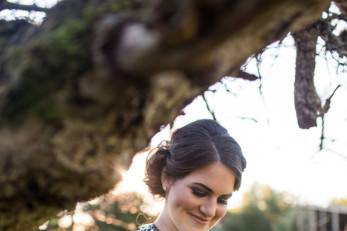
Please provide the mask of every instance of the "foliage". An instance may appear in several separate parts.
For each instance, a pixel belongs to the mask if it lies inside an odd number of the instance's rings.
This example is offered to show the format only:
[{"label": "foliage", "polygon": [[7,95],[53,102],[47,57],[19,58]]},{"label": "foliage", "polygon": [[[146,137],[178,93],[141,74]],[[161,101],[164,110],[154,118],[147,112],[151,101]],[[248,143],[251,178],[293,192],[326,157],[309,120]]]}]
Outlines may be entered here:
[{"label": "foliage", "polygon": [[111,193],[99,198],[98,198],[93,202],[89,202],[82,206],[83,213],[93,221],[86,224],[79,224],[75,221],[72,221],[71,224],[64,228],[59,226],[59,220],[64,218],[64,216],[72,217],[66,213],[63,217],[58,217],[50,219],[48,223],[42,228],[39,230],[50,231],[66,231],[75,230],[74,227],[79,226],[83,226],[83,230],[90,231],[121,231],[136,230],[137,227],[144,223],[151,222],[153,218],[141,210],[143,209],[144,202],[141,196],[135,193],[126,193],[114,195]]},{"label": "foliage", "polygon": [[268,187],[256,185],[254,185],[249,192],[245,193],[243,201],[242,208],[238,211],[230,211],[222,221],[222,230],[245,231],[251,230],[264,231],[290,231],[295,230],[294,225],[294,207],[288,201],[286,195],[275,191]]},{"label": "foliage", "polygon": [[347,197],[345,198],[337,198],[332,200],[330,204],[333,206],[347,206]]}]

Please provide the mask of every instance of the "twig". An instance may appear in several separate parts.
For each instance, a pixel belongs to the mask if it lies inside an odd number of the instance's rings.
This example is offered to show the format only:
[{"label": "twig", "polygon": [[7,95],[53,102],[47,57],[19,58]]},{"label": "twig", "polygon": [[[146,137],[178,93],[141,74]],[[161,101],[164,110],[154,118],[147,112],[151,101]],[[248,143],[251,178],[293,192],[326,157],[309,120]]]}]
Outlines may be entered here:
[{"label": "twig", "polygon": [[346,15],[331,13],[330,11],[330,15],[326,18],[324,18],[325,21],[329,21],[330,22],[336,19],[336,20],[340,20],[347,21],[347,17]]},{"label": "twig", "polygon": [[332,97],[334,96],[336,92],[341,86],[340,83],[334,90],[330,96],[329,96],[325,102],[324,106],[322,108],[320,116],[321,116],[322,123],[320,141],[319,149],[320,151],[323,150],[324,146],[325,134],[324,136],[325,126],[325,121],[324,116],[328,111],[330,109],[330,105]]},{"label": "twig", "polygon": [[331,100],[333,96],[334,96],[336,92],[341,86],[339,83],[332,93],[326,100],[321,110],[320,115],[321,116],[323,117],[325,113],[326,114],[330,108]]},{"label": "twig", "polygon": [[325,124],[324,113],[321,117],[322,122],[321,127],[321,134],[320,138],[319,151],[322,151],[324,147],[325,133]]},{"label": "twig", "polygon": [[325,149],[325,150],[337,155],[338,156],[342,158],[346,161],[347,161],[347,155],[341,153],[331,149],[332,148],[327,148],[329,149]]},{"label": "twig", "polygon": [[205,104],[207,109],[211,115],[213,119],[213,120],[217,121],[216,118],[215,113],[210,107],[205,96],[205,93],[201,93],[203,94],[201,95],[203,100],[204,100]]},{"label": "twig", "polygon": [[255,123],[258,123],[258,120],[254,118],[250,117],[239,116],[236,118],[243,120],[247,120],[251,121]]},{"label": "twig", "polygon": [[263,96],[262,83],[262,77],[261,73],[260,68],[262,61],[261,57],[261,53],[259,53],[259,54],[255,56],[256,61],[256,65],[259,78],[260,82],[259,80],[259,91],[262,96]]},{"label": "twig", "polygon": [[[275,62],[278,58],[280,55],[281,48],[283,48],[284,47],[283,42],[284,40],[287,36],[283,38],[277,43],[276,48],[277,46],[276,52],[272,59],[272,64],[271,62],[270,67],[273,67],[275,63]],[[268,46],[266,50],[269,50],[270,46],[269,48]]]},{"label": "twig", "polygon": [[250,81],[254,81],[260,79],[259,77],[253,74],[252,74],[240,69],[233,71],[228,74],[228,76],[231,76],[235,78],[239,78]]}]

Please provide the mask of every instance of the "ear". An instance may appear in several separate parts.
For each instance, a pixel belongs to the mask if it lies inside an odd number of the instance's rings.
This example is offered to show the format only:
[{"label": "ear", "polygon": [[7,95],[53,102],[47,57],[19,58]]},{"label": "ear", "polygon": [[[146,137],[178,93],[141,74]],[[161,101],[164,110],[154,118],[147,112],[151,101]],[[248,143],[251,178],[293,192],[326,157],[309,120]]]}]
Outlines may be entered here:
[{"label": "ear", "polygon": [[171,177],[167,176],[165,169],[164,169],[161,174],[161,181],[162,187],[165,192],[168,192],[171,186],[173,181]]}]

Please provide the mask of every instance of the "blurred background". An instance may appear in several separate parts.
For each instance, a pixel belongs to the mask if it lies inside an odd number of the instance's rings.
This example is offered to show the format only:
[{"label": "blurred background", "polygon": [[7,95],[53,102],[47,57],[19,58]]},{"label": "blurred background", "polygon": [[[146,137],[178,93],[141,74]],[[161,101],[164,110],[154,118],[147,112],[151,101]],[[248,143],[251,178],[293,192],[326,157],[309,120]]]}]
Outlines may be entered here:
[{"label": "blurred background", "polygon": [[339,70],[333,59],[317,58],[316,85],[321,98],[327,98],[337,85],[342,85],[334,96],[331,108],[325,119],[324,139],[322,139],[322,126],[305,130],[299,129],[296,119],[293,94],[295,62],[295,53],[294,40],[289,36],[280,43],[273,44],[264,51],[261,56],[250,59],[244,67],[248,72],[262,77],[260,81],[249,82],[227,76],[193,101],[172,124],[162,126],[161,131],[153,137],[148,149],[142,151],[135,156],[130,169],[123,171],[123,181],[108,194],[89,202],[79,204],[74,213],[67,212],[41,226],[41,230],[111,230],[135,230],[139,225],[153,221],[163,206],[163,201],[159,198],[153,198],[143,182],[145,163],[151,149],[157,146],[161,141],[169,139],[172,131],[194,120],[204,118],[214,118],[228,129],[229,133],[239,142],[248,161],[244,175],[241,189],[233,195],[229,202],[227,215],[214,230],[231,230],[235,231],[258,230],[271,230],[275,231],[286,230],[332,230],[345,231],[347,227],[347,186],[346,182],[347,170],[347,145],[345,131],[347,131],[347,108],[345,102],[347,91],[345,70]]},{"label": "blurred background", "polygon": [[[154,136],[148,148],[138,153],[134,158],[130,169],[123,171],[123,181],[109,193],[91,201],[78,204],[75,211],[66,211],[41,225],[39,230],[83,231],[100,230],[104,231],[127,230],[135,230],[139,225],[153,221],[163,205],[163,200],[151,196],[143,182],[145,164],[149,151],[164,140],[168,140],[172,131],[194,120],[204,118],[212,118],[221,123],[240,144],[248,162],[244,175],[241,189],[230,199],[226,216],[214,231],[230,230],[237,231],[255,230],[259,231],[320,230],[347,231],[347,185],[346,181],[347,171],[347,109],[346,105],[347,91],[346,67],[340,65],[341,61],[337,62],[334,54],[326,54],[323,41],[319,41],[318,50],[322,55],[316,58],[315,84],[320,97],[327,100],[336,87],[340,86],[334,95],[329,112],[316,128],[306,130],[300,129],[297,124],[294,103],[295,44],[292,38],[289,34],[284,40],[269,46],[244,64],[243,69],[260,79],[252,82],[227,76],[211,87],[183,110],[182,114],[170,125],[163,124],[160,132]],[[44,13],[34,13],[18,11],[0,11],[0,17],[9,20],[20,17],[29,18],[38,23],[44,19]],[[56,1],[34,1],[39,7],[51,7]],[[340,23],[335,26],[336,31],[347,30],[347,24]],[[19,1],[24,4],[32,4],[33,0]]]}]

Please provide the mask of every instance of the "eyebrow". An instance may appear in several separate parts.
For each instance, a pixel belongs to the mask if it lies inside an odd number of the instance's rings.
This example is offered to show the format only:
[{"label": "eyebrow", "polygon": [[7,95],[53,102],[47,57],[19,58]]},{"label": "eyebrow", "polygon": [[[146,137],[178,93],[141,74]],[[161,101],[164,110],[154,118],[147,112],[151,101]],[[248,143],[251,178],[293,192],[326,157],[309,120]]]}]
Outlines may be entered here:
[{"label": "eyebrow", "polygon": [[[201,183],[195,182],[194,181],[193,185],[196,185],[201,187],[208,191],[208,192],[213,193],[214,191],[212,189],[205,185]],[[220,196],[227,197],[231,197],[232,195],[232,193],[228,194],[224,194]]]}]

